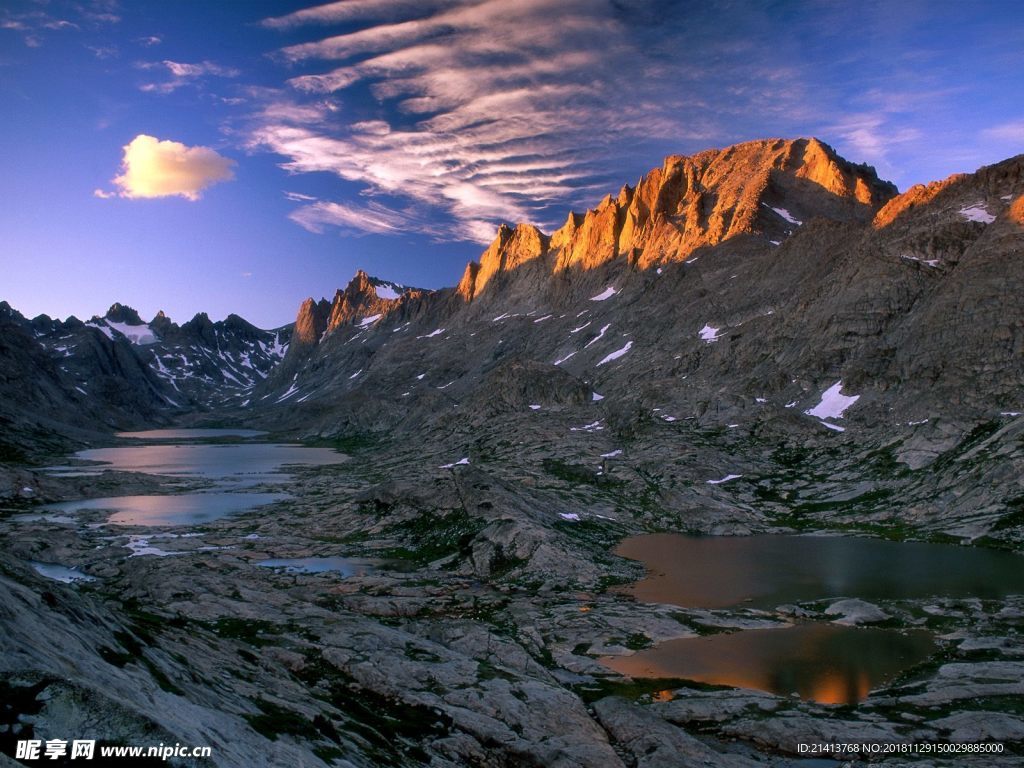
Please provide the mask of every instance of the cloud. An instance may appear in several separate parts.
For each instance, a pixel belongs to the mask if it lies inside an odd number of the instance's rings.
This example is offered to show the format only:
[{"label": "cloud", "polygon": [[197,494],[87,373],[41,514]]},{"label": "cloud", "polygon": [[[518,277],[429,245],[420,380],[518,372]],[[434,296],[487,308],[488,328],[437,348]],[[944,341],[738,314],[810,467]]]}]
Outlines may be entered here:
[{"label": "cloud", "polygon": [[1024,146],[1024,119],[1003,123],[981,131],[984,138],[1009,142],[1020,146]]},{"label": "cloud", "polygon": [[[868,3],[854,10],[841,4],[813,3],[810,10],[781,13],[773,4],[712,0],[702,3],[667,0],[339,0],[263,20],[263,27],[287,32],[287,42],[270,56],[282,65],[283,86],[261,92],[242,132],[249,150],[275,153],[289,174],[328,173],[356,186],[362,196],[395,200],[403,215],[384,218],[388,225],[406,219],[411,228],[433,227],[450,240],[490,241],[498,222],[529,221],[548,230],[564,221],[566,208],[583,209],[672,153],[687,153],[767,136],[818,136],[887,172],[903,174],[914,152],[939,130],[932,123],[978,84],[946,51],[950,44],[929,38],[927,49],[882,33],[890,27],[956,29],[955,19],[969,11],[955,4],[933,11],[917,4]],[[302,225],[329,226],[324,206],[302,213]],[[355,229],[359,220],[348,217],[342,224]]]},{"label": "cloud", "polygon": [[155,35],[141,37],[136,39],[137,43],[145,47],[150,47],[161,44],[162,37]]},{"label": "cloud", "polygon": [[[633,39],[611,4],[589,0],[453,0],[415,3],[374,0],[344,0],[265,20],[264,26],[281,29],[359,21],[357,30],[282,48],[274,57],[304,71],[288,79],[288,91],[271,94],[249,128],[249,147],[282,155],[282,167],[292,173],[328,172],[361,185],[368,196],[385,195],[407,201],[402,216],[385,218],[388,225],[400,221],[415,229],[436,226],[439,218],[450,220],[447,239],[489,242],[499,222],[526,220],[550,228],[564,220],[564,206],[591,204],[619,178],[618,162],[627,157],[647,168],[665,154],[662,147],[709,132],[706,125],[687,124],[686,101],[648,73],[662,54],[645,50],[646,39]],[[332,101],[354,87],[369,89],[381,108],[356,119],[351,108],[342,116],[331,110]],[[323,206],[292,215],[300,224],[321,227],[327,208]],[[356,229],[361,222],[346,219],[344,226]],[[390,231],[379,221],[373,231]]]},{"label": "cloud", "polygon": [[236,162],[220,155],[211,148],[201,146],[189,147],[179,142],[159,140],[151,136],[140,134],[125,146],[120,175],[113,179],[117,192],[94,191],[94,195],[104,199],[115,196],[132,199],[180,196],[192,201],[198,200],[203,190],[214,184],[234,178],[232,168]]},{"label": "cloud", "polygon": [[304,9],[282,16],[265,19],[261,25],[267,28],[285,30],[306,25],[319,25],[341,23],[369,19],[395,18],[418,13],[426,14],[442,8],[458,5],[458,0],[339,0],[339,1]]},{"label": "cloud", "polygon": [[235,68],[220,65],[210,61],[204,61],[196,63],[186,63],[169,60],[164,60],[160,62],[143,62],[138,65],[141,69],[149,70],[163,68],[170,74],[170,78],[162,82],[155,82],[145,83],[140,86],[140,91],[153,93],[168,94],[184,86],[194,84],[202,78],[209,76],[225,78],[234,78],[239,76],[240,71]]},{"label": "cloud", "polygon": [[408,231],[415,224],[416,218],[408,213],[394,210],[374,201],[366,205],[346,204],[327,201],[318,201],[309,205],[305,205],[289,214],[289,218],[310,232],[321,234],[329,228],[335,228],[347,234],[400,234]]},{"label": "cloud", "polygon": [[85,29],[94,30],[119,21],[120,17],[115,12],[118,4],[110,0],[91,0],[91,2],[56,2],[52,4],[47,0],[43,0],[29,4],[22,3],[24,10],[14,10],[19,5],[8,3],[8,8],[0,8],[0,29],[21,33],[26,46],[33,48],[40,47],[49,32],[78,31]]}]

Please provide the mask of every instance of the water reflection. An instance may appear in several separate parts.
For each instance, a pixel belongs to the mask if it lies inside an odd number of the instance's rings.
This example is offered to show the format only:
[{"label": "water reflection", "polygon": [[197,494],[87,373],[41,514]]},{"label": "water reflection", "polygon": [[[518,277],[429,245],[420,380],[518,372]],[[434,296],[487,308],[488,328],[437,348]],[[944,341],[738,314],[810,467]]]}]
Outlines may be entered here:
[{"label": "water reflection", "polygon": [[335,556],[314,557],[283,559],[271,559],[258,562],[258,566],[283,569],[288,572],[299,573],[314,573],[337,572],[346,577],[355,575],[360,576],[367,575],[375,571],[379,562],[375,561]]},{"label": "water reflection", "polygon": [[712,684],[759,690],[780,695],[792,695],[826,704],[854,704],[864,699],[872,689],[891,681],[902,671],[919,663],[935,652],[936,647],[928,632],[844,627],[827,624],[805,624],[778,629],[754,630],[669,641],[627,657],[606,657],[601,660],[604,665],[620,673],[635,677],[683,679]]},{"label": "water reflection", "polygon": [[[282,470],[296,466],[321,466],[342,463],[349,457],[330,449],[298,445],[251,443],[206,444],[202,443],[172,444],[159,443],[87,450],[76,453],[75,458],[101,463],[95,466],[71,468],[51,468],[52,472],[64,475],[98,475],[107,470],[127,471],[155,475],[212,480],[213,487],[204,491],[180,494],[120,496],[52,504],[42,508],[55,520],[62,519],[61,513],[89,510],[106,510],[112,513],[107,522],[120,525],[173,526],[202,524],[290,497],[280,493],[240,492],[244,489],[268,483],[288,481],[291,477]],[[215,433],[219,436],[231,430],[158,430],[151,433],[130,433],[139,436],[182,437],[182,433]]]},{"label": "water reflection", "polygon": [[71,513],[87,510],[108,510],[113,512],[107,522],[119,525],[154,526],[178,526],[204,524],[224,517],[288,498],[287,494],[265,493],[196,493],[192,494],[120,496],[58,503],[46,506],[48,510]]},{"label": "water reflection", "polygon": [[279,478],[278,470],[287,465],[322,466],[344,462],[347,457],[331,449],[291,445],[250,443],[252,444],[197,444],[145,445],[85,450],[74,454],[79,459],[101,462],[105,465],[85,470],[96,473],[106,470],[130,471],[156,475],[173,475],[219,479],[234,478],[258,481],[266,477]]},{"label": "water reflection", "polygon": [[740,537],[695,537],[672,534],[655,534],[626,538],[614,552],[643,562],[648,569],[648,577],[622,590],[645,602],[666,603],[689,607],[717,608],[745,604],[769,608],[784,603],[839,597],[858,597],[868,599],[896,599],[934,596],[969,596],[991,599],[1024,592],[1024,557],[1009,552],[935,544],[892,542],[868,538],[767,535]]},{"label": "water reflection", "polygon": [[137,431],[121,432],[116,434],[117,437],[132,439],[162,440],[175,439],[195,439],[229,437],[241,437],[245,438],[262,436],[268,433],[264,431],[245,429],[182,428],[184,429],[160,429]]}]

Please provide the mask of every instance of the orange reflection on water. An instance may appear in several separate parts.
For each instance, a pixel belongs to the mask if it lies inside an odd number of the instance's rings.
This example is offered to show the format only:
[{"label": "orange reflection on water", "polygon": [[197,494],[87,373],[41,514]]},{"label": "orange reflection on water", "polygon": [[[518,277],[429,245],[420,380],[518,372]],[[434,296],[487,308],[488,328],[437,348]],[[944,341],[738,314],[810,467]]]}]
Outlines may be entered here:
[{"label": "orange reflection on water", "polygon": [[858,675],[852,676],[846,676],[835,673],[829,673],[814,681],[807,693],[801,692],[802,698],[825,704],[850,704],[859,702],[866,698],[871,688],[871,683],[866,673],[862,672]]},{"label": "orange reflection on water", "polygon": [[872,688],[890,681],[904,669],[923,660],[936,649],[929,633],[920,631],[902,633],[890,630],[847,627],[828,624],[803,624],[775,629],[751,630],[701,637],[672,640],[629,656],[601,658],[601,663],[611,669],[634,678],[676,679],[764,691],[785,696],[796,694],[805,699],[827,704],[855,704],[867,697]]}]

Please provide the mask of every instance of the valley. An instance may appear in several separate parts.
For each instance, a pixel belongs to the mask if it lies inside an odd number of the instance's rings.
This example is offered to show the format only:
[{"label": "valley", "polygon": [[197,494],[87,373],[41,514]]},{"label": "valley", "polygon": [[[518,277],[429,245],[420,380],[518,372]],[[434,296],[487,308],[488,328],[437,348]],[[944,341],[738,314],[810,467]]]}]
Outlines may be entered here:
[{"label": "valley", "polygon": [[[735,766],[840,764],[801,753],[806,743],[1002,743],[1004,752],[973,757],[978,765],[1021,764],[1024,735],[1024,596],[1015,564],[1024,549],[1024,304],[1024,156],[903,192],[814,139],[771,139],[667,161],[549,235],[529,225],[506,226],[454,287],[428,292],[358,274],[332,298],[304,302],[293,325],[264,332],[241,319],[145,322],[123,304],[86,323],[26,317],[1,304],[0,641],[5,709],[0,739],[49,737],[88,723],[113,744],[137,740],[210,744],[221,765]],[[649,657],[705,640],[725,645],[787,631],[834,665],[810,673],[785,665],[725,679]],[[814,561],[813,546],[841,542],[795,583],[757,595],[741,577],[762,556],[748,548],[766,539],[798,542],[764,568]],[[645,573],[669,572],[674,553],[701,571],[682,578],[696,592],[643,592]],[[880,673],[869,676],[848,643],[872,648]],[[653,562],[651,536],[675,536],[663,565]],[[918,753],[913,764],[953,764]],[[737,552],[689,550],[724,543]],[[708,595],[739,583],[726,601]]]}]

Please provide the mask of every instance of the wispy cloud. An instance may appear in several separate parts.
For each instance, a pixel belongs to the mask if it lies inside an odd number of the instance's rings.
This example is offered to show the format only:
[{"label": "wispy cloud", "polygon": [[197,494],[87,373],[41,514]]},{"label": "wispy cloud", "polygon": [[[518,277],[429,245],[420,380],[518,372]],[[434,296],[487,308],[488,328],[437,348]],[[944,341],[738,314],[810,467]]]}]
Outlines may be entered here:
[{"label": "wispy cloud", "polygon": [[169,60],[164,60],[160,62],[142,62],[137,65],[140,69],[166,71],[168,79],[158,82],[149,82],[141,85],[140,90],[151,93],[168,94],[173,92],[181,87],[194,84],[204,77],[212,76],[224,78],[236,78],[240,73],[239,69],[220,65],[210,61],[205,61],[194,63],[186,63]]},{"label": "wispy cloud", "polygon": [[[731,0],[628,0],[339,0],[263,20],[264,27],[288,32],[290,43],[271,54],[287,74],[285,85],[254,96],[247,148],[278,154],[290,173],[330,173],[355,184],[364,196],[395,201],[413,228],[448,222],[447,238],[488,242],[498,222],[527,220],[548,229],[564,220],[565,209],[589,206],[630,173],[648,169],[670,152],[688,152],[768,136],[820,135],[855,161],[875,164],[883,175],[905,181],[912,161],[922,164],[936,120],[946,120],[945,135],[957,132],[953,107],[978,92],[978,83],[947,54],[951,45],[964,45],[953,31],[970,10],[954,4],[936,10],[917,4],[870,2],[856,8],[830,3],[744,3]],[[1013,124],[994,129],[1015,136]],[[1009,44],[987,51],[995,59]],[[345,222],[358,229],[358,217]]]},{"label": "wispy cloud", "polygon": [[[250,131],[250,146],[284,156],[283,167],[294,173],[324,171],[364,185],[365,193],[407,200],[426,220],[409,220],[409,214],[392,218],[420,228],[444,215],[452,221],[448,238],[488,242],[500,221],[529,220],[549,228],[564,217],[564,205],[585,205],[617,175],[609,160],[644,154],[657,157],[650,147],[705,132],[707,126],[687,125],[686,99],[666,89],[646,71],[657,65],[618,17],[613,5],[585,0],[453,0],[423,3],[346,0],[263,21],[265,26],[283,29],[322,24],[364,22],[358,30],[283,48],[274,55],[282,61],[308,70],[288,80],[289,92],[273,95]],[[333,99],[354,88],[369,89],[381,108],[349,123],[329,111]],[[345,221],[348,228],[359,228],[359,218]],[[375,222],[371,231],[386,231]]]},{"label": "wispy cloud", "polygon": [[370,19],[390,19],[407,17],[411,15],[427,15],[440,9],[458,5],[460,0],[341,0],[301,10],[282,16],[265,19],[262,23],[264,27],[284,30],[307,25],[317,25],[332,24]]},{"label": "wispy cloud", "polygon": [[8,30],[21,34],[25,45],[32,48],[41,47],[48,33],[87,29],[97,29],[121,21],[117,12],[118,4],[113,0],[88,0],[84,2],[65,0],[61,2],[39,2],[22,5],[23,10],[15,10],[18,4],[11,4],[7,7],[0,9],[0,30]]},{"label": "wispy cloud", "polygon": [[347,234],[401,234],[416,225],[418,217],[405,212],[394,210],[374,201],[364,205],[326,201],[317,201],[311,204],[302,206],[290,214],[288,217],[308,231],[319,234],[325,232],[329,227]]},{"label": "wispy cloud", "polygon": [[1000,124],[982,131],[982,135],[986,138],[1010,142],[1015,144],[1024,152],[1024,118]]},{"label": "wispy cloud", "polygon": [[98,189],[93,192],[95,196],[105,200],[115,196],[133,199],[179,196],[192,201],[198,200],[203,190],[214,184],[232,179],[235,162],[218,154],[214,149],[201,146],[189,147],[179,142],[158,139],[141,133],[124,147],[121,172],[112,182],[119,189],[115,192]]}]

